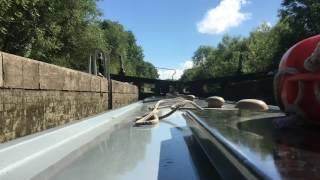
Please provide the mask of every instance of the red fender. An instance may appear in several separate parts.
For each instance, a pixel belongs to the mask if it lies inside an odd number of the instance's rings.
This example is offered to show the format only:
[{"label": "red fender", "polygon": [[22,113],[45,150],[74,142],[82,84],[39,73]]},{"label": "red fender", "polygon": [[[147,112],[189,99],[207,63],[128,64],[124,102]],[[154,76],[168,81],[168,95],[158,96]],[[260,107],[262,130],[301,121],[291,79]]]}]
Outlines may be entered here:
[{"label": "red fender", "polygon": [[304,40],[296,44],[287,51],[283,56],[280,63],[278,73],[275,79],[275,91],[277,101],[280,105],[281,109],[288,113],[296,113],[301,115],[305,117],[306,119],[320,123],[320,72],[310,72],[304,68],[304,64],[306,60],[310,57],[315,50],[317,46],[320,41],[320,35],[317,35]]}]

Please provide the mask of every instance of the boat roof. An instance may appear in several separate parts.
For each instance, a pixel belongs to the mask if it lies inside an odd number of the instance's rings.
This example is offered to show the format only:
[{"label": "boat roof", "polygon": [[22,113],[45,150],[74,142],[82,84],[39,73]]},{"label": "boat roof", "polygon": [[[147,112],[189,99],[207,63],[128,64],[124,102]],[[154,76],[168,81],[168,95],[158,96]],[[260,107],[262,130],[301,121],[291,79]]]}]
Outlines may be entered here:
[{"label": "boat roof", "polygon": [[217,173],[200,147],[193,139],[192,134],[183,116],[184,111],[178,111],[155,126],[147,126],[135,127],[133,121],[136,116],[140,116],[148,111],[148,107],[154,105],[154,102],[148,103],[142,103],[140,102],[115,110],[100,114],[77,123],[18,140],[0,147],[0,152],[2,159],[0,166],[0,179],[32,179],[36,180],[51,179],[85,180],[90,179],[102,180],[107,179],[151,179],[221,179]]},{"label": "boat roof", "polygon": [[317,142],[320,137],[319,128],[297,126],[285,128],[278,128],[277,123],[281,123],[284,119],[285,115],[275,108],[271,108],[271,110],[264,112],[242,111],[236,109],[232,108],[220,109],[209,109],[202,111],[188,111],[188,114],[192,116],[194,120],[198,123],[215,138],[219,140],[234,156],[241,160],[246,167],[258,174],[265,179],[314,179],[320,176],[320,147]]}]

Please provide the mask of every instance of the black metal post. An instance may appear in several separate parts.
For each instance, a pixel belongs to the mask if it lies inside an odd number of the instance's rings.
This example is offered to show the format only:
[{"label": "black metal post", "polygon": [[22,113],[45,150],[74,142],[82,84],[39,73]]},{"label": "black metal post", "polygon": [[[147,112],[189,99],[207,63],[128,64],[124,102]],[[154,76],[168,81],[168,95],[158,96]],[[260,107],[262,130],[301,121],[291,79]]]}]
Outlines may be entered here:
[{"label": "black metal post", "polygon": [[125,72],[124,67],[123,57],[121,55],[120,58],[120,70],[119,75],[124,76],[125,76]]}]

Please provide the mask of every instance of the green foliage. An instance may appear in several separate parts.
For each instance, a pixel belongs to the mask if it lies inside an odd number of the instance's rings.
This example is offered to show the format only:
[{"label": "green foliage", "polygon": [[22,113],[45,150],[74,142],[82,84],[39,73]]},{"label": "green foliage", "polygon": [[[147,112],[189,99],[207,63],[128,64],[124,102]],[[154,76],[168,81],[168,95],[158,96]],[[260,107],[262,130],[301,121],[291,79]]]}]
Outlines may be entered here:
[{"label": "green foliage", "polygon": [[0,4],[0,48],[19,55],[23,55],[30,51],[32,41],[33,41],[36,32],[38,28],[36,23],[39,18],[39,12],[37,6],[40,2],[39,0],[23,0],[19,1],[9,0],[7,1],[1,1]]},{"label": "green foliage", "polygon": [[88,62],[88,56],[93,50],[97,48],[110,53],[111,61],[111,73],[118,73],[120,65],[120,57],[122,55],[127,75],[154,78],[158,77],[155,67],[151,64],[144,61],[143,51],[141,47],[137,45],[136,40],[132,32],[126,31],[122,25],[115,22],[98,20],[100,13],[97,9],[96,4],[96,0],[71,0],[67,1],[37,0],[8,0],[0,2],[0,42],[0,49],[7,52],[36,59],[51,63],[60,65],[79,70],[86,71]]},{"label": "green foliage", "polygon": [[214,48],[209,46],[200,46],[194,54],[194,56],[192,58],[194,65],[199,66],[197,65],[202,65],[204,64],[206,59],[212,54],[210,53],[214,51]]},{"label": "green foliage", "polygon": [[274,61],[274,52],[273,52],[277,47],[277,42],[278,44],[277,38],[272,31],[272,28],[265,23],[261,25],[251,33],[249,37],[245,46],[247,47],[247,55],[249,55],[242,60],[244,60],[243,65],[243,72],[246,73],[262,72],[266,72],[271,69],[270,68],[272,65]]},{"label": "green foliage", "polygon": [[144,61],[144,56],[142,47],[137,44],[134,34],[130,31],[126,31],[122,25],[116,22],[108,21],[104,21],[100,23],[101,28],[104,32],[104,36],[108,45],[108,48],[111,60],[111,73],[118,74],[120,69],[121,64],[120,63],[120,59],[122,58],[126,75],[131,76],[143,77],[150,78],[158,78],[158,74],[156,68],[150,63]]},{"label": "green foliage", "polygon": [[185,72],[181,78],[181,80],[186,81],[192,80],[205,79],[215,77],[227,76],[232,75],[238,73],[238,66],[240,58],[244,56],[245,52],[249,51],[247,45],[246,47],[247,40],[239,37],[224,36],[221,42],[215,47],[208,47],[202,46],[194,53],[193,60],[195,67],[191,69],[185,71]]},{"label": "green foliage", "polygon": [[308,37],[318,34],[320,31],[320,25],[318,21],[320,18],[320,2],[317,0],[283,0],[279,15],[280,19],[278,23],[272,27],[265,23],[262,24],[251,32],[248,38],[224,36],[222,40],[216,47],[204,46],[200,46],[193,56],[195,67],[185,71],[181,79],[186,81],[193,80],[210,78],[233,75],[240,73],[251,73],[276,71],[282,55],[293,45],[299,41]]},{"label": "green foliage", "polygon": [[292,33],[292,37],[291,37],[293,41],[301,40],[310,36],[318,34],[320,31],[320,25],[318,22],[320,18],[320,1],[318,0],[283,0],[282,4],[282,8],[280,9],[280,13],[281,21],[287,22],[290,28]]}]

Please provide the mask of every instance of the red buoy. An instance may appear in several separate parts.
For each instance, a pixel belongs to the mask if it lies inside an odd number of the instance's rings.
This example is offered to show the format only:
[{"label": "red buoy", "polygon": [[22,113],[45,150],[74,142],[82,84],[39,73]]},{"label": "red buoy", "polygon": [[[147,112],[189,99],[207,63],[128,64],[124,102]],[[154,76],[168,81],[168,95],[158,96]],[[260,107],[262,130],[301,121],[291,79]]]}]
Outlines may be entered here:
[{"label": "red buoy", "polygon": [[287,51],[282,58],[279,66],[279,70],[275,78],[275,95],[278,102],[282,110],[288,113],[295,113],[304,117],[305,119],[320,123],[320,42],[320,35],[317,35],[304,40],[296,44]]}]

